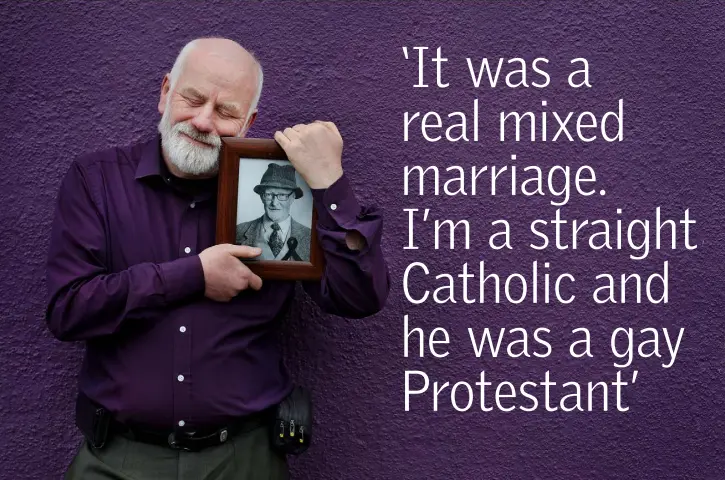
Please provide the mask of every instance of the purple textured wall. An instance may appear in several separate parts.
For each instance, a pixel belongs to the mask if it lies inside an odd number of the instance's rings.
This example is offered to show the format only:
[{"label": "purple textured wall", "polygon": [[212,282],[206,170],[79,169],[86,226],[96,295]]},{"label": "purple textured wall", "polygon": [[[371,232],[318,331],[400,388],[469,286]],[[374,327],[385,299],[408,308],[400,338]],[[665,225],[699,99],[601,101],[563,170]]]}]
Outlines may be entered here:
[{"label": "purple textured wall", "polygon": [[[454,4],[450,2],[399,5],[271,2],[4,2],[0,3],[0,110],[2,117],[0,196],[0,304],[3,326],[0,342],[0,477],[11,479],[60,477],[81,438],[72,425],[74,386],[82,346],[57,343],[44,328],[44,262],[53,203],[60,178],[75,154],[152,135],[157,121],[156,105],[162,77],[181,45],[195,36],[218,35],[233,37],[255,52],[266,67],[265,90],[252,136],[267,137],[281,127],[325,117],[336,121],[346,140],[345,167],[353,178],[362,201],[383,205],[387,216],[384,242],[394,279],[388,308],[374,318],[356,322],[320,315],[313,305],[302,301],[284,331],[288,363],[295,376],[314,390],[317,402],[315,447],[293,463],[295,478],[306,479],[658,479],[725,479],[723,292],[723,131],[722,84],[725,6],[717,2],[532,2],[526,7],[500,2]],[[635,265],[620,253],[558,252],[537,255],[523,248],[493,256],[478,249],[457,252],[405,251],[406,207],[415,206],[480,224],[507,215],[519,229],[539,213],[555,211],[546,202],[498,197],[405,199],[402,194],[402,166],[408,164],[503,164],[512,152],[528,164],[594,164],[607,196],[572,201],[569,216],[613,218],[616,206],[642,217],[659,205],[675,214],[688,207],[697,222],[694,252],[660,252],[635,267],[642,271],[671,261],[670,304],[599,307],[583,300],[572,305],[411,305],[404,299],[401,279],[405,267],[420,255],[434,273],[459,271],[461,263],[490,258],[500,272],[521,270],[533,260],[549,261],[581,277],[595,271],[632,269]],[[625,397],[631,412],[527,413],[431,411],[431,399],[415,400],[413,412],[404,413],[403,370],[425,369],[434,381],[475,381],[483,368],[496,378],[521,382],[550,370],[559,380],[589,381],[613,375],[606,333],[619,326],[686,328],[677,361],[672,369],[661,369],[657,358],[638,361],[639,379]],[[501,144],[489,136],[477,144],[447,145],[401,141],[402,111],[467,109],[477,96],[486,112],[535,108],[545,99],[559,110],[612,110],[620,97],[625,99],[625,142],[615,144]],[[549,57],[554,84],[544,90],[480,89],[469,87],[465,68],[450,68],[448,91],[414,89],[415,63],[403,61],[401,46],[443,46],[448,57]],[[554,352],[550,358],[476,360],[466,347],[468,327],[550,327]],[[451,334],[451,355],[444,359],[402,359],[403,314],[407,313],[416,327],[445,326]],[[595,337],[594,358],[575,362],[566,353],[567,329],[588,326]],[[564,66],[574,57],[589,58],[594,87],[584,92],[566,88]]]}]

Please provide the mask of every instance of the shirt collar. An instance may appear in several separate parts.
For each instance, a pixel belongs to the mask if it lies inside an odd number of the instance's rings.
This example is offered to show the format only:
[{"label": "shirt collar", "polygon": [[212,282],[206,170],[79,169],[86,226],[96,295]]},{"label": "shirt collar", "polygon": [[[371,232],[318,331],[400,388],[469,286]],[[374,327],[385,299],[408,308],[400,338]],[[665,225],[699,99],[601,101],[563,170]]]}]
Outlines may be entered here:
[{"label": "shirt collar", "polygon": [[136,171],[136,179],[140,179],[155,176],[168,176],[168,170],[163,160],[161,153],[161,139],[160,134],[156,134],[154,138],[142,144],[139,162]]},{"label": "shirt collar", "polygon": [[[289,229],[291,222],[291,216],[288,215],[286,219],[277,223],[280,225],[282,233],[286,234]],[[265,230],[271,230],[272,220],[268,218],[265,213],[263,222]]]},{"label": "shirt collar", "polygon": [[152,139],[146,142],[141,145],[140,156],[136,171],[136,179],[139,180],[150,178],[159,178],[167,185],[184,194],[189,195],[200,201],[211,198],[216,193],[217,177],[201,180],[189,180],[183,179],[173,176],[166,165],[162,155],[161,136],[157,133]]}]

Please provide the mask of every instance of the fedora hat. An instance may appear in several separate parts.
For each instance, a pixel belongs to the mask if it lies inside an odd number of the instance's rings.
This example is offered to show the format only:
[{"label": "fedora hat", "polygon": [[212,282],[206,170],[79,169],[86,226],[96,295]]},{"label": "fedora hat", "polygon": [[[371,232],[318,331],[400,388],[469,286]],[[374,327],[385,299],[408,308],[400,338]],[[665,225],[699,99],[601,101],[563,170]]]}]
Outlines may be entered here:
[{"label": "fedora hat", "polygon": [[291,165],[282,165],[270,163],[259,184],[254,187],[254,192],[261,195],[266,187],[274,187],[295,190],[295,198],[299,198],[303,196],[303,190],[296,184],[295,168]]}]

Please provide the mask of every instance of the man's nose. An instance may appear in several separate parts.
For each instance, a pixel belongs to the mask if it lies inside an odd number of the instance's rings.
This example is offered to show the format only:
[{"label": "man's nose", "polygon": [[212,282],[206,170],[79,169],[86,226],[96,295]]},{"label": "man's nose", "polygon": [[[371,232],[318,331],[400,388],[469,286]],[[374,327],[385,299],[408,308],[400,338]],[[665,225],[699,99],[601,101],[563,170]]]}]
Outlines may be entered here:
[{"label": "man's nose", "polygon": [[207,103],[198,113],[192,120],[192,124],[195,128],[201,132],[205,133],[209,133],[214,131],[213,113],[213,106]]}]

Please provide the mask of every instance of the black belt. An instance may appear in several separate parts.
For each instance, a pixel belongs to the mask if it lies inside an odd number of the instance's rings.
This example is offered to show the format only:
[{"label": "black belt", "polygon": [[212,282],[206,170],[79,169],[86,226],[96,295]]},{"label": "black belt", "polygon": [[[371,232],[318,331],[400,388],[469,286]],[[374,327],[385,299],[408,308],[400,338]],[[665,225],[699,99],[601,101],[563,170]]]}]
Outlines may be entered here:
[{"label": "black belt", "polygon": [[262,427],[270,428],[276,409],[272,407],[263,411],[239,418],[226,425],[216,428],[193,431],[186,429],[179,429],[157,430],[134,425],[123,424],[114,419],[108,410],[94,403],[80,392],[77,399],[76,410],[76,423],[92,446],[96,448],[103,448],[112,435],[119,435],[132,440],[181,450],[198,451],[206,448],[220,445],[237,435]]},{"label": "black belt", "polygon": [[240,418],[225,426],[215,429],[207,429],[203,431],[171,430],[155,430],[125,425],[112,419],[110,426],[110,431],[124,437],[135,441],[189,451],[199,451],[203,449],[223,444],[235,436],[262,427],[268,427],[271,420],[272,411],[270,410]]}]

